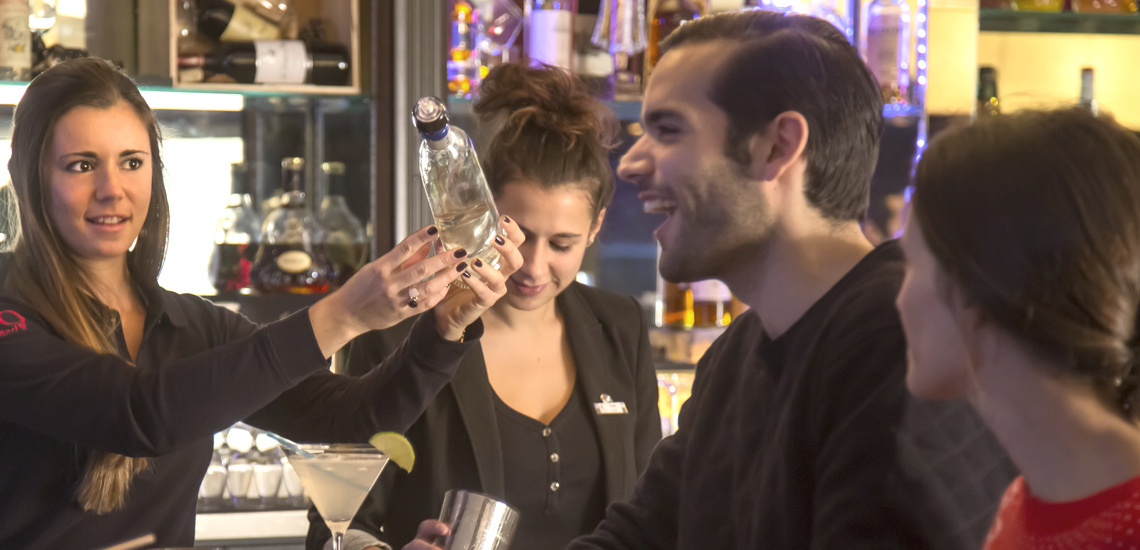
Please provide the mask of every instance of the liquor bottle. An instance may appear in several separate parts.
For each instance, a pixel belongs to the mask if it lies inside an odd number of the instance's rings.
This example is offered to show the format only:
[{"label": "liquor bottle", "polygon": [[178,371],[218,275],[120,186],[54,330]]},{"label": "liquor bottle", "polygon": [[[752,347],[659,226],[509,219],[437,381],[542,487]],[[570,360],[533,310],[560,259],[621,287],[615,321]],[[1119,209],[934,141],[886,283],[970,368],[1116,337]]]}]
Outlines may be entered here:
[{"label": "liquor bottle", "polygon": [[326,177],[327,192],[323,199],[317,216],[318,222],[323,231],[325,250],[336,271],[336,286],[341,286],[365,264],[367,259],[367,242],[364,228],[359,219],[349,210],[344,197],[346,191],[344,163],[339,162],[327,162],[322,164],[322,171]]},{"label": "liquor bottle", "polygon": [[475,90],[479,77],[479,68],[478,57],[473,55],[476,25],[475,20],[476,16],[474,7],[468,0],[453,0],[449,18],[451,29],[451,34],[447,64],[448,89],[450,94],[468,98]]},{"label": "liquor bottle", "polygon": [[321,244],[321,229],[307,209],[303,175],[305,162],[300,158],[287,158],[282,161],[284,194],[282,198],[281,206],[267,217],[263,225],[258,254],[251,273],[251,283],[256,292],[261,294],[282,293],[307,294],[327,292],[330,288],[335,272]]},{"label": "liquor bottle", "polygon": [[993,67],[981,67],[979,70],[976,115],[978,117],[995,116],[1000,114],[1000,106],[997,89],[996,72]]},{"label": "liquor bottle", "polygon": [[889,104],[904,105],[908,104],[910,41],[910,9],[906,0],[870,0],[863,5],[860,21],[859,50],[863,59],[879,82],[885,103]]},{"label": "liquor bottle", "polygon": [[1071,0],[1071,11],[1078,13],[1091,13],[1124,14],[1128,13],[1135,14],[1137,11],[1137,5],[1135,0]]},{"label": "liquor bottle", "polygon": [[213,252],[208,267],[211,282],[218,292],[227,292],[242,291],[250,287],[250,273],[253,260],[256,258],[261,225],[259,217],[252,206],[246,172],[242,163],[232,163],[231,168],[231,193],[226,207],[216,226]]},{"label": "liquor bottle", "polygon": [[574,17],[577,11],[577,0],[525,0],[526,38],[526,55],[532,65],[546,64],[569,70],[573,70],[573,45]]},{"label": "liquor bottle", "polygon": [[1010,8],[1014,10],[1025,11],[1035,11],[1058,12],[1062,11],[1064,4],[1064,0],[1011,0]]},{"label": "liquor bottle", "polygon": [[0,34],[0,80],[18,80],[25,81],[30,79],[32,63],[32,43],[29,22],[31,11],[28,0],[0,0],[0,26],[2,30]]},{"label": "liquor bottle", "polygon": [[652,71],[660,57],[660,42],[684,23],[700,17],[700,11],[688,0],[661,0],[656,9],[649,19],[648,42],[643,61],[644,75],[642,81],[646,83]]},{"label": "liquor bottle", "polygon": [[198,0],[198,33],[215,41],[230,42],[246,42],[256,40],[274,40],[280,38],[280,31],[277,25],[260,17],[252,10],[241,2],[231,2],[227,0]]},{"label": "liquor bottle", "polygon": [[683,329],[692,327],[695,321],[695,316],[693,308],[693,296],[688,283],[673,283],[665,280],[658,275],[657,291],[659,299],[655,313],[656,326]]},{"label": "liquor bottle", "polygon": [[1094,95],[1094,69],[1086,67],[1081,69],[1080,78],[1080,88],[1079,105],[1088,110],[1095,115],[1099,112],[1098,104]]},{"label": "liquor bottle", "polygon": [[496,270],[499,266],[499,253],[492,244],[498,230],[498,213],[470,138],[462,129],[450,125],[446,105],[438,98],[429,96],[418,100],[413,111],[413,119],[422,139],[419,149],[418,166],[427,199],[445,249],[464,248],[470,257],[477,257]]},{"label": "liquor bottle", "polygon": [[215,74],[225,74],[240,83],[308,83],[322,85],[347,85],[350,79],[350,65],[349,54],[342,45],[323,43],[305,43],[298,40],[239,42],[223,43],[215,52],[205,55],[180,55],[178,61],[180,69],[202,68],[208,76]]}]

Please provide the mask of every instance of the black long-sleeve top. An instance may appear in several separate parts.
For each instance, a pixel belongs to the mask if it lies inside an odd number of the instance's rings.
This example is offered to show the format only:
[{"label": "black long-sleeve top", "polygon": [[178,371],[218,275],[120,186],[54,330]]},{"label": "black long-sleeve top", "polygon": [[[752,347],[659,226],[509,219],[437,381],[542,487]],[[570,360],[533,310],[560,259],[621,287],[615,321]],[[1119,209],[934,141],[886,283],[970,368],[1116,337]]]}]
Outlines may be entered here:
[{"label": "black long-sleeve top", "polygon": [[596,531],[571,543],[572,550],[773,549],[977,549],[977,526],[988,524],[1002,487],[1012,475],[1001,449],[965,404],[929,408],[910,397],[905,386],[906,345],[894,303],[904,269],[898,244],[890,241],[870,253],[778,338],[769,338],[754,310],[739,316],[700,360],[691,396],[682,408],[678,432],[659,443],[630,500],[611,505]]},{"label": "black long-sleeve top", "polygon": [[[143,340],[134,366],[126,353],[102,355],[63,340],[34,310],[17,300],[0,298],[0,548],[98,548],[153,532],[159,546],[192,546],[197,492],[211,455],[213,434],[240,419],[299,441],[362,442],[378,430],[405,431],[452,376],[465,352],[482,333],[481,322],[468,328],[466,344],[441,339],[429,315],[415,325],[404,345],[367,376],[358,379],[330,374],[305,311],[260,329],[246,318],[193,296],[158,289],[144,294],[147,309]],[[75,495],[91,448],[136,457],[151,457],[151,467],[134,478],[124,508],[101,516],[81,510]],[[125,349],[121,327],[117,333],[121,350]]]}]

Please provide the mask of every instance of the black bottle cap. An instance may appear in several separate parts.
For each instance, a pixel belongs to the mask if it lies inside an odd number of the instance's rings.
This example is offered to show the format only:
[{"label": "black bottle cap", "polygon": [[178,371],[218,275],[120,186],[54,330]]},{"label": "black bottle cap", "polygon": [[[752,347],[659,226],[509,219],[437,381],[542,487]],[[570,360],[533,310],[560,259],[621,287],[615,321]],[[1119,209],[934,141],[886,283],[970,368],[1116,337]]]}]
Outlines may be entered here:
[{"label": "black bottle cap", "polygon": [[433,140],[442,139],[448,127],[449,119],[446,104],[439,98],[432,96],[426,96],[418,100],[413,110],[413,118],[416,128],[426,139]]}]

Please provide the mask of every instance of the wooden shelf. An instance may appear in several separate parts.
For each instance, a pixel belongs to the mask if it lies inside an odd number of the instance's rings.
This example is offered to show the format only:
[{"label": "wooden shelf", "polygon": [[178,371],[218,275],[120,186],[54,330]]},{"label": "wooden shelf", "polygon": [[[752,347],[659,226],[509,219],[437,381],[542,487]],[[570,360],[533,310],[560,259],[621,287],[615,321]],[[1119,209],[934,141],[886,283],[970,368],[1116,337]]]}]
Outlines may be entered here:
[{"label": "wooden shelf", "polygon": [[995,9],[981,9],[979,13],[979,29],[983,32],[1016,32],[1109,34],[1140,35],[1140,15],[1134,14],[1087,14],[1068,12],[1046,12],[1018,11]]}]

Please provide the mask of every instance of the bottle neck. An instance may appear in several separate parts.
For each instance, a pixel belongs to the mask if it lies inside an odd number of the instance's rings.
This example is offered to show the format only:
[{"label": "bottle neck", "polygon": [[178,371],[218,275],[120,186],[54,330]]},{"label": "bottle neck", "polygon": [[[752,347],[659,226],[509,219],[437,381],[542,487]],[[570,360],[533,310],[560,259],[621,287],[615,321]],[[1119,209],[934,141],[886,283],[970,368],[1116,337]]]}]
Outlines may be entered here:
[{"label": "bottle neck", "polygon": [[295,190],[291,190],[284,193],[281,199],[281,206],[284,208],[290,208],[295,209],[304,208],[306,200],[306,196],[303,191]]},{"label": "bottle neck", "polygon": [[344,197],[338,194],[329,194],[321,201],[321,210],[328,210],[333,209],[340,210],[348,210],[348,206]]},{"label": "bottle neck", "polygon": [[230,194],[227,205],[228,208],[241,207],[248,207],[252,208],[252,201],[249,193],[241,192],[235,190],[235,191]]}]

